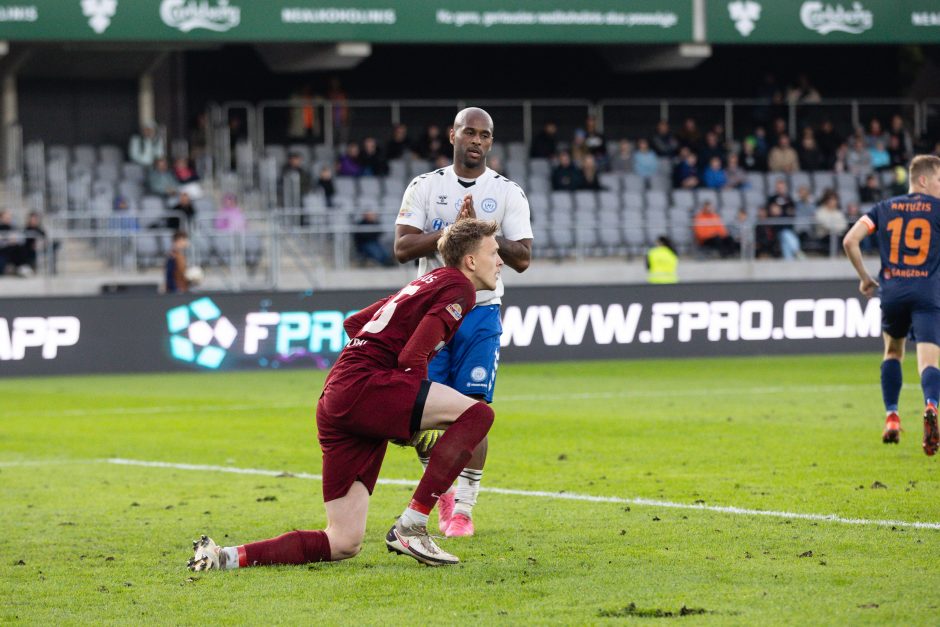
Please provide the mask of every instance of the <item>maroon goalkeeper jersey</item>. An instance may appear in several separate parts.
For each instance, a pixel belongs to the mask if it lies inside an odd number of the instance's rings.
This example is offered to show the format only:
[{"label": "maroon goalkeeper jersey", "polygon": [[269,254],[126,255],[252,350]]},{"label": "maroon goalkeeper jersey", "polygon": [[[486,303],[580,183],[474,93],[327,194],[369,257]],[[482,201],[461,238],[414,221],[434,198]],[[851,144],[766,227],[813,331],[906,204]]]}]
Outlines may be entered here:
[{"label": "maroon goalkeeper jersey", "polygon": [[335,379],[350,371],[393,369],[398,367],[398,357],[424,316],[435,316],[443,321],[446,330],[443,342],[436,348],[435,352],[450,340],[460,325],[464,316],[475,304],[475,287],[458,269],[443,266],[409,283],[396,294],[379,301],[382,305],[350,341],[333,367],[328,379]]}]

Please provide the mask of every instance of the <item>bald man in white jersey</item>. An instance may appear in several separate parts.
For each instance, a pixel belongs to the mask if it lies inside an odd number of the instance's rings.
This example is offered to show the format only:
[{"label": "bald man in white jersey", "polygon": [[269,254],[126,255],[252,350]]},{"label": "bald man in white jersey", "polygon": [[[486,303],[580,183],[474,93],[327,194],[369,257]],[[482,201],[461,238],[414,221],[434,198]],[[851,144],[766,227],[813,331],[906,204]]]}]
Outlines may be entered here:
[{"label": "bald man in white jersey", "polygon": [[[443,265],[437,253],[437,242],[443,230],[455,222],[460,215],[496,221],[499,226],[496,235],[500,256],[505,264],[518,272],[526,271],[531,259],[532,233],[528,201],[521,187],[486,166],[486,157],[493,144],[493,122],[489,114],[480,108],[467,108],[457,114],[449,137],[454,149],[454,165],[420,175],[413,180],[405,192],[396,225],[394,250],[397,260],[402,263],[417,259],[419,276]],[[495,290],[477,291],[476,305],[465,317],[460,330],[429,366],[429,380],[447,385],[469,396],[488,403],[492,401],[498,363],[501,331],[500,308],[503,285],[500,279]],[[458,478],[456,488],[443,495],[438,502],[440,531],[448,537],[473,535],[472,509],[476,502],[487,450],[485,438]],[[426,467],[428,458],[427,448],[418,446],[419,458]]]}]

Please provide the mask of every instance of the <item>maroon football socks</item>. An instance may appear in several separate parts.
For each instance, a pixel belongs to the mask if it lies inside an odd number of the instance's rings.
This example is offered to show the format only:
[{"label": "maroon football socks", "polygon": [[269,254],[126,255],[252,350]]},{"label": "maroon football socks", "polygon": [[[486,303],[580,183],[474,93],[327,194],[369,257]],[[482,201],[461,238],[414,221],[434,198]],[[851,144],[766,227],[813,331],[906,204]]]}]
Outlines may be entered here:
[{"label": "maroon football socks", "polygon": [[331,553],[329,541],[325,531],[299,531],[295,530],[272,539],[251,543],[237,547],[240,567],[248,566],[284,564],[303,564],[313,562],[330,561]]}]

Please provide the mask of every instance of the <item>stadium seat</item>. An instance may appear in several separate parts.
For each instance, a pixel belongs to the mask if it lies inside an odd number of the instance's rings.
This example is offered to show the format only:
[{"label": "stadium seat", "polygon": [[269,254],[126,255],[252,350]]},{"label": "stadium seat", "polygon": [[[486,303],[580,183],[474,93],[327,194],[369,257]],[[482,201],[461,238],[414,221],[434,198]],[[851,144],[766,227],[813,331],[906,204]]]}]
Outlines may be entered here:
[{"label": "stadium seat", "polygon": [[676,207],[682,207],[680,208],[690,209],[696,206],[696,202],[692,190],[682,189],[677,189],[672,192],[672,205]]},{"label": "stadium seat", "polygon": [[615,173],[600,173],[598,176],[598,180],[602,188],[606,191],[615,193],[619,193],[621,184],[620,176]]},{"label": "stadium seat", "polygon": [[710,202],[715,208],[719,208],[719,200],[718,193],[713,189],[709,189],[698,189],[695,193],[695,208],[699,208],[706,202]]},{"label": "stadium seat", "polygon": [[594,211],[597,206],[596,192],[585,190],[579,190],[574,192],[574,203],[579,215]]},{"label": "stadium seat", "polygon": [[642,192],[646,190],[646,181],[638,175],[631,173],[625,173],[620,175],[621,182],[624,190],[629,191]]},{"label": "stadium seat", "polygon": [[531,177],[540,177],[549,179],[551,174],[551,162],[547,159],[538,158],[529,160],[529,173]]},{"label": "stadium seat", "polygon": [[649,211],[664,211],[668,205],[668,197],[666,191],[656,190],[650,190],[644,194],[646,199],[645,205]]},{"label": "stadium seat", "polygon": [[767,201],[767,196],[752,189],[749,189],[744,192],[744,206],[749,211],[755,211],[760,207],[765,206]]},{"label": "stadium seat", "polygon": [[316,144],[313,148],[313,153],[312,157],[313,161],[334,163],[336,157],[335,150],[331,146],[323,144]]},{"label": "stadium seat", "polygon": [[359,193],[360,197],[367,197],[377,199],[382,195],[381,179],[373,176],[364,176],[359,178]]},{"label": "stadium seat", "polygon": [[505,163],[505,175],[512,180],[517,181],[522,178],[525,178],[528,174],[528,168],[526,160],[522,159],[517,159],[513,160],[510,160]]},{"label": "stadium seat", "polygon": [[621,232],[623,241],[631,254],[635,254],[641,251],[646,244],[647,239],[646,234],[644,217],[641,211],[628,208],[624,210],[621,219]]},{"label": "stadium seat", "polygon": [[624,191],[621,197],[624,208],[631,209],[641,210],[645,207],[644,194],[638,191]]},{"label": "stadium seat", "polygon": [[357,194],[356,178],[345,176],[334,177],[334,184],[336,195],[343,197],[354,198]]},{"label": "stadium seat", "polygon": [[507,152],[507,160],[514,161],[520,160],[525,162],[528,158],[528,148],[524,142],[509,142],[508,144],[504,144]]},{"label": "stadium seat", "polygon": [[124,154],[122,149],[114,145],[107,144],[98,147],[98,160],[102,163],[106,163],[120,166],[124,159]]},{"label": "stadium seat", "polygon": [[432,171],[432,164],[424,160],[419,159],[409,162],[408,166],[410,178]]},{"label": "stadium seat", "polygon": [[813,195],[816,199],[822,194],[825,189],[835,189],[836,187],[834,172],[830,171],[816,171],[811,174],[812,182],[813,183],[812,190]]},{"label": "stadium seat", "polygon": [[392,179],[402,180],[407,178],[411,178],[409,175],[408,162],[401,159],[397,159],[389,161],[389,178]]},{"label": "stadium seat", "polygon": [[384,193],[385,196],[394,196],[398,198],[395,205],[400,205],[402,197],[405,191],[407,183],[400,179],[390,177],[386,177],[383,183]]},{"label": "stadium seat", "polygon": [[553,191],[550,196],[551,202],[551,207],[553,211],[561,209],[570,211],[573,207],[573,198],[571,192],[561,191]]},{"label": "stadium seat", "polygon": [[95,167],[95,175],[97,179],[116,184],[120,177],[119,174],[119,165],[114,163],[98,163]]},{"label": "stadium seat", "polygon": [[121,167],[121,175],[122,179],[143,183],[146,177],[146,173],[142,165],[129,162],[123,164]]},{"label": "stadium seat", "polygon": [[529,193],[542,193],[547,194],[552,191],[551,188],[551,181],[547,178],[533,176],[529,180],[526,188],[523,188]]},{"label": "stadium seat", "polygon": [[789,188],[792,196],[796,197],[801,186],[805,186],[809,188],[812,193],[814,187],[811,178],[810,173],[803,171],[798,171],[790,174],[789,181],[790,186]]},{"label": "stadium seat", "polygon": [[743,206],[743,201],[741,191],[734,189],[722,189],[719,193],[719,200],[718,204],[723,210],[727,208],[731,209],[736,212],[738,210]]},{"label": "stadium seat", "polygon": [[836,188],[843,189],[853,187],[857,188],[859,183],[855,175],[848,172],[839,172],[835,174]]},{"label": "stadium seat", "polygon": [[533,222],[539,220],[539,217],[547,214],[550,206],[548,195],[544,193],[534,192],[532,193],[526,194],[529,202],[531,217]]},{"label": "stadium seat", "polygon": [[622,246],[622,241],[620,219],[621,215],[619,211],[608,211],[602,209],[598,214],[598,220],[597,224],[598,234],[598,243],[606,249],[605,252],[610,253]]},{"label": "stadium seat", "polygon": [[747,172],[748,190],[753,191],[763,196],[767,194],[767,189],[765,185],[765,181],[764,174],[760,172]]}]

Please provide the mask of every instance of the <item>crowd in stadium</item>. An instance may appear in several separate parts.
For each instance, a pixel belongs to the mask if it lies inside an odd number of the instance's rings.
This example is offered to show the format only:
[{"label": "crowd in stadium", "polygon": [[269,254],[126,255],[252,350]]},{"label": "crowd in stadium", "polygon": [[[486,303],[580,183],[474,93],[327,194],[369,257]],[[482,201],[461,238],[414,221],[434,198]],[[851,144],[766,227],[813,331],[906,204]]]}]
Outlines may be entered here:
[{"label": "crowd in stadium", "polygon": [[[542,254],[563,258],[576,250],[598,255],[638,254],[667,234],[679,251],[701,257],[750,255],[760,257],[794,259],[810,254],[836,254],[834,242],[874,201],[906,191],[904,167],[919,146],[899,113],[885,122],[873,117],[845,138],[830,118],[791,130],[785,118],[768,116],[743,137],[732,139],[720,123],[703,129],[695,117],[686,117],[676,128],[667,120],[659,121],[647,136],[608,138],[592,115],[571,136],[560,136],[556,122],[546,122],[527,146],[514,142],[495,146],[487,166],[519,183],[531,198],[537,245]],[[392,265],[387,236],[404,188],[414,175],[450,164],[449,126],[429,124],[418,136],[403,124],[394,124],[384,142],[378,136],[344,142],[336,148],[311,141],[289,145],[267,144],[258,165],[260,185],[276,191],[260,209],[280,208],[341,214],[346,224],[362,227],[353,235],[356,258],[365,264]],[[112,145],[83,150],[51,145],[43,156],[51,179],[55,163],[61,163],[70,188],[69,212],[80,212],[86,207],[111,209],[112,219],[97,224],[120,230],[203,228],[215,233],[245,233],[250,227],[239,198],[251,189],[210,185],[207,193],[199,176],[211,176],[199,162],[206,150],[202,116],[185,153],[170,151],[158,127],[146,125],[128,141],[126,154]],[[31,254],[23,257],[21,237],[0,249],[7,273],[27,275],[35,270],[36,240],[30,238]],[[144,247],[151,264],[159,263],[169,240],[166,236]],[[233,145],[243,140],[236,122],[232,135]]]}]

